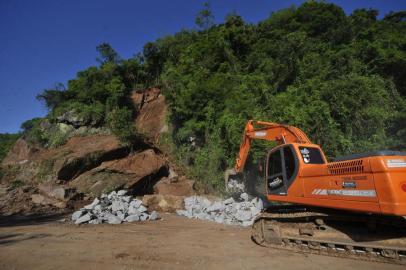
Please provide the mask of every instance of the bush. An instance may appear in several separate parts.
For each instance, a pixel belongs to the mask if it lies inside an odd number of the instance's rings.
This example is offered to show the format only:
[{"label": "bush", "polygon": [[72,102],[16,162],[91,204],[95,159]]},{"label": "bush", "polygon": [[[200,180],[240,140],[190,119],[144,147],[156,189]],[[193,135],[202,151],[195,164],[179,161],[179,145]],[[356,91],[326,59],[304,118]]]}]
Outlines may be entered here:
[{"label": "bush", "polygon": [[58,122],[57,118],[67,112],[71,112],[84,124],[82,125],[100,126],[104,124],[105,108],[103,104],[99,102],[95,102],[90,104],[83,103],[76,101],[70,101],[64,103],[60,106],[53,110],[50,116],[51,122]]},{"label": "bush", "polygon": [[[16,141],[21,135],[19,134],[0,134],[0,162],[2,161],[9,151]],[[1,175],[0,177],[1,179]]]},{"label": "bush", "polygon": [[134,140],[135,136],[135,132],[133,118],[133,114],[130,109],[123,107],[125,108],[118,108],[114,109],[108,114],[107,121],[108,126],[114,135],[116,135],[123,143],[127,145],[131,145]]},{"label": "bush", "polygon": [[9,188],[13,190],[18,188],[24,185],[24,182],[20,180],[15,180],[13,181],[12,181],[9,187]]},{"label": "bush", "polygon": [[33,119],[25,121],[21,126],[24,139],[28,142],[34,144],[44,145],[46,144],[46,140],[44,137],[44,133],[42,127],[41,129],[41,124],[44,120],[41,118],[33,118]]}]

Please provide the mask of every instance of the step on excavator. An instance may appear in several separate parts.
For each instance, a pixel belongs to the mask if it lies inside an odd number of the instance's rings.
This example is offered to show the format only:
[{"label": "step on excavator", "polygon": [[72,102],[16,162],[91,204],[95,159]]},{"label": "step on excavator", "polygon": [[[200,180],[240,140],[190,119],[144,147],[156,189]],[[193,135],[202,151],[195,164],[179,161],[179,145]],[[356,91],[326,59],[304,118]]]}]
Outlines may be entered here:
[{"label": "step on excavator", "polygon": [[252,227],[252,240],[260,245],[301,252],[399,264],[406,264],[406,152],[390,151],[377,151],[336,158],[334,162],[328,162],[320,146],[312,143],[305,133],[296,127],[274,123],[249,120],[245,127],[239,153],[232,173],[227,172],[226,180],[242,174],[251,146],[252,140],[263,140],[274,141],[278,145],[267,153],[264,169],[266,198],[271,205],[256,218]]}]

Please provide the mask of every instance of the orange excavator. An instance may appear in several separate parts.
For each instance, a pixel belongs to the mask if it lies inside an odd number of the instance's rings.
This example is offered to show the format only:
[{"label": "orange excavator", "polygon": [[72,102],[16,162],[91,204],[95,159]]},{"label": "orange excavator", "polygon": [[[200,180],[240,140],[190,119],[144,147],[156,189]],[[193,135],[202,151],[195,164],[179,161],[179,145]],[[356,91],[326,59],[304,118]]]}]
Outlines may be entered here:
[{"label": "orange excavator", "polygon": [[228,173],[228,178],[235,174],[242,173],[251,147],[252,140],[265,140],[277,142],[277,146],[269,151],[265,163],[265,186],[267,200],[272,203],[254,222],[252,229],[252,238],[257,244],[297,251],[393,263],[406,264],[406,153],[395,151],[377,151],[336,158],[334,162],[328,162],[320,146],[312,143],[305,133],[297,127],[273,123],[249,120],[246,125],[233,173]]}]

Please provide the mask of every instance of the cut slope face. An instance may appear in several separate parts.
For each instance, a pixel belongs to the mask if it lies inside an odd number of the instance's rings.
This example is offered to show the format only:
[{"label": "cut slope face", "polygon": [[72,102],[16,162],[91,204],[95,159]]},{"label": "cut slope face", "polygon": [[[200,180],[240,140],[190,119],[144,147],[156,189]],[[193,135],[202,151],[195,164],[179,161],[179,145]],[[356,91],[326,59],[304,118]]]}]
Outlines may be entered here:
[{"label": "cut slope face", "polygon": [[3,166],[19,164],[26,162],[26,161],[34,158],[36,154],[40,151],[40,148],[29,144],[29,143],[22,138],[19,138],[7,154],[5,158],[3,159],[2,164]]},{"label": "cut slope face", "polygon": [[164,97],[158,88],[151,88],[144,91],[134,91],[132,95],[132,99],[135,105],[139,109],[139,113],[135,121],[137,131],[141,132],[154,141],[158,140],[159,136],[162,132],[166,132],[168,129],[166,122],[167,111],[167,105]]},{"label": "cut slope face", "polygon": [[57,190],[69,191],[76,190],[81,196],[69,195],[67,199],[86,196],[91,197],[99,196],[104,193],[123,188],[128,189],[133,195],[158,194],[165,196],[175,196],[177,201],[182,201],[184,196],[194,195],[193,183],[183,176],[179,177],[165,155],[150,142],[157,142],[161,133],[168,129],[166,124],[167,106],[165,98],[157,87],[133,92],[132,97],[134,104],[138,109],[138,114],[134,122],[138,131],[144,134],[149,142],[141,141],[137,142],[131,149],[122,145],[116,137],[107,133],[100,133],[96,135],[91,135],[71,137],[64,145],[51,149],[33,146],[22,138],[18,140],[1,164],[3,175],[0,181],[6,185],[11,185],[16,182],[25,186],[30,186],[28,195],[32,195],[33,200],[42,205],[52,201],[54,205],[59,205],[59,200],[63,201],[67,205],[65,196],[61,199],[50,196],[54,192],[43,192],[42,187],[52,187],[52,191]]}]

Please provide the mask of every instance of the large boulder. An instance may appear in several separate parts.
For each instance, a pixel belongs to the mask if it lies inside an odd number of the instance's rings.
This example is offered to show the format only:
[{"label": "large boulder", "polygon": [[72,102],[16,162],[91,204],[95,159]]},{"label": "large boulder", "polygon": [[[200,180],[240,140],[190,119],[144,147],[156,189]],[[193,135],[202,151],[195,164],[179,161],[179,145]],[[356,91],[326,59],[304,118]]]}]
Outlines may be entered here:
[{"label": "large boulder", "polygon": [[194,187],[194,182],[186,179],[185,177],[181,177],[179,180],[173,181],[171,178],[167,177],[163,177],[154,187],[154,193],[162,195],[186,196],[191,196],[195,194]]},{"label": "large boulder", "polygon": [[67,201],[76,195],[76,193],[75,189],[62,185],[58,185],[53,183],[42,183],[38,185],[38,189],[40,193],[50,198],[51,198],[62,201]]},{"label": "large boulder", "polygon": [[184,209],[184,196],[165,195],[153,194],[151,195],[146,195],[143,197],[143,201],[142,201],[145,206],[147,206],[149,211],[170,212],[174,213],[177,210]]},{"label": "large boulder", "polygon": [[165,159],[151,149],[140,152],[132,154],[122,159],[104,162],[98,167],[84,173],[71,182],[69,186],[77,188],[79,192],[89,193],[95,196],[99,196],[103,193],[119,188],[131,189],[134,194],[142,194],[151,192],[153,186],[159,179],[167,174],[167,165]]},{"label": "large boulder", "polygon": [[33,203],[46,206],[47,205],[54,206],[62,209],[67,207],[67,203],[66,201],[62,201],[52,198],[50,198],[40,194],[32,194],[31,197]]},{"label": "large boulder", "polygon": [[[74,137],[68,140],[68,141],[64,146],[59,149],[55,149],[55,151],[51,151],[46,155],[59,155],[58,159],[55,159],[53,166],[53,171],[55,172],[57,179],[64,180],[71,180],[73,179],[82,173],[98,166],[103,162],[106,161],[124,157],[128,154],[128,149],[122,147],[116,137],[109,135],[91,135],[93,136],[79,137]],[[60,153],[65,153],[61,155]]]}]

